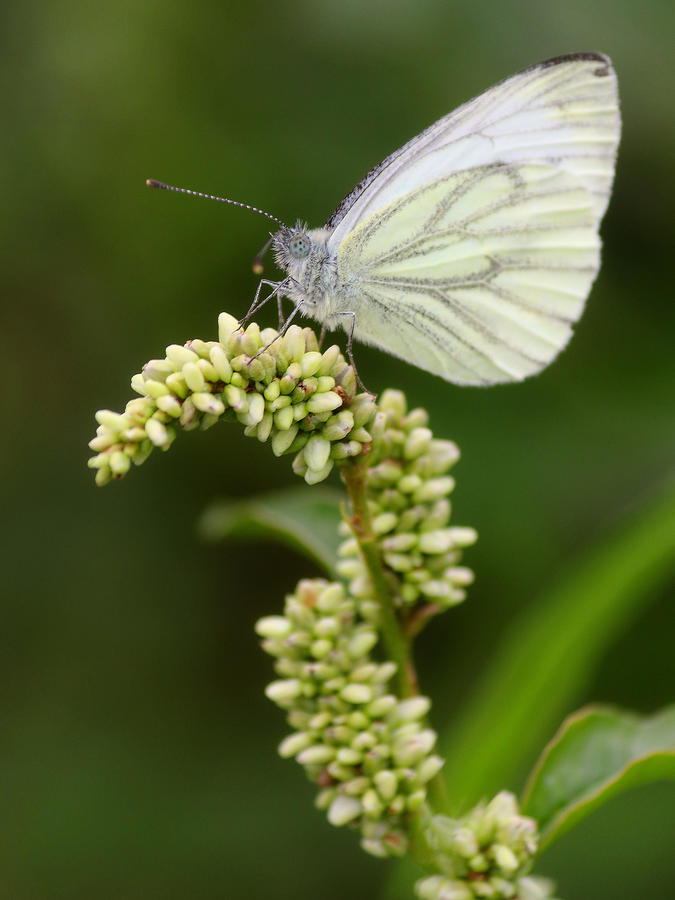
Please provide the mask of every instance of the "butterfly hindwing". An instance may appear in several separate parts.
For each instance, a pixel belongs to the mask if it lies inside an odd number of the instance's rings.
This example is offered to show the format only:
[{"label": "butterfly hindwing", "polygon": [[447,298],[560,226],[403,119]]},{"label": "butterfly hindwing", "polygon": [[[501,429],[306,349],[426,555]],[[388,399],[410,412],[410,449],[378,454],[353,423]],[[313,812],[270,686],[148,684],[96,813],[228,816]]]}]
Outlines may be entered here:
[{"label": "butterfly hindwing", "polygon": [[413,190],[371,215],[346,237],[338,254],[338,280],[351,279],[357,286],[356,337],[458,384],[487,384],[521,379],[545,367],[567,343],[599,266],[599,242],[593,195],[574,175],[549,165],[485,165],[454,173]]}]

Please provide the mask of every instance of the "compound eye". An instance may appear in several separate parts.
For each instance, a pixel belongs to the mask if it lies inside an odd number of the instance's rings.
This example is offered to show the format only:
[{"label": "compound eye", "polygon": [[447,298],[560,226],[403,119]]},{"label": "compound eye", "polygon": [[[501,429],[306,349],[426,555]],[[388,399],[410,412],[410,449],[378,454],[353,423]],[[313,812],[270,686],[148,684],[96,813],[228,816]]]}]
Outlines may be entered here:
[{"label": "compound eye", "polygon": [[292,257],[299,260],[306,258],[309,255],[311,244],[309,237],[305,234],[299,233],[292,236],[289,242],[289,251]]}]

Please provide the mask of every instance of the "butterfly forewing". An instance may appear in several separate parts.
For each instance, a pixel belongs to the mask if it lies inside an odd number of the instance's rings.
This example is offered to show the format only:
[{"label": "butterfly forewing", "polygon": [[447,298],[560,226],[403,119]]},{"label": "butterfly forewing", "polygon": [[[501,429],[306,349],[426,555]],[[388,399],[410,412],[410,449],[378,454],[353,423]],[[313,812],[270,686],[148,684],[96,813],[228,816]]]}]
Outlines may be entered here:
[{"label": "butterfly forewing", "polygon": [[333,230],[328,247],[335,252],[346,237],[361,221],[388,204],[422,185],[463,169],[498,163],[536,162],[564,169],[574,175],[591,193],[593,210],[598,222],[605,210],[611,188],[620,126],[616,80],[610,61],[599,54],[573,54],[536,65],[500,83],[435,123],[381,163],[345,198],[326,225]]}]

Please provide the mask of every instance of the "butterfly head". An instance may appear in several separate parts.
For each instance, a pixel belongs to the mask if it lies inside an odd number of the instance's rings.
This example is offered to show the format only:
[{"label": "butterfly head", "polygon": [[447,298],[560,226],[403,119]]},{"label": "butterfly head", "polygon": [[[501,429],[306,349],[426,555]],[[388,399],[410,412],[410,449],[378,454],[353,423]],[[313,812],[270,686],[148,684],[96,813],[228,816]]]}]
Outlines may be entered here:
[{"label": "butterfly head", "polygon": [[284,226],[272,236],[272,240],[275,258],[277,265],[293,277],[297,278],[304,270],[310,260],[316,256],[318,250],[321,253],[325,252],[325,239],[323,229],[309,229],[305,223],[298,221],[293,227]]},{"label": "butterfly head", "polygon": [[294,227],[284,226],[272,236],[275,259],[278,265],[285,270],[296,269],[301,266],[309,256],[312,249],[312,243],[307,226],[301,222],[297,222]]}]

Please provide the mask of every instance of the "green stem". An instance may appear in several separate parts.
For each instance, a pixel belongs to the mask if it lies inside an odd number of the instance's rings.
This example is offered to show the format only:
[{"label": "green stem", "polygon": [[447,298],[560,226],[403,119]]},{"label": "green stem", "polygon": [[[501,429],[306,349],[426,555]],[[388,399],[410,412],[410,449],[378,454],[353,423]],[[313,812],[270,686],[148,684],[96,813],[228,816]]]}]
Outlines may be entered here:
[{"label": "green stem", "polygon": [[341,465],[341,473],[349,495],[351,517],[349,521],[360,548],[361,554],[372,583],[374,593],[381,606],[381,633],[386,655],[397,664],[397,685],[400,696],[409,697],[418,694],[417,676],[411,655],[411,641],[404,635],[397,613],[395,603],[397,584],[384,569],[380,546],[374,530],[367,498],[366,475],[369,465],[368,455],[364,454]]},{"label": "green stem", "polygon": [[[374,530],[368,503],[366,477],[370,462],[367,453],[347,461],[340,466],[341,475],[346,486],[350,504],[350,524],[357,541],[376,596],[381,605],[381,627],[382,639],[387,657],[397,664],[397,687],[400,696],[405,698],[419,694],[418,679],[412,655],[412,642],[415,635],[423,627],[424,615],[418,627],[407,628],[398,615],[395,601],[398,588],[397,580],[384,567],[380,545]],[[435,810],[443,810],[446,805],[446,793],[444,780],[439,773],[429,784],[429,800]],[[423,865],[428,854],[421,828],[413,823],[412,831],[414,854]]]}]

